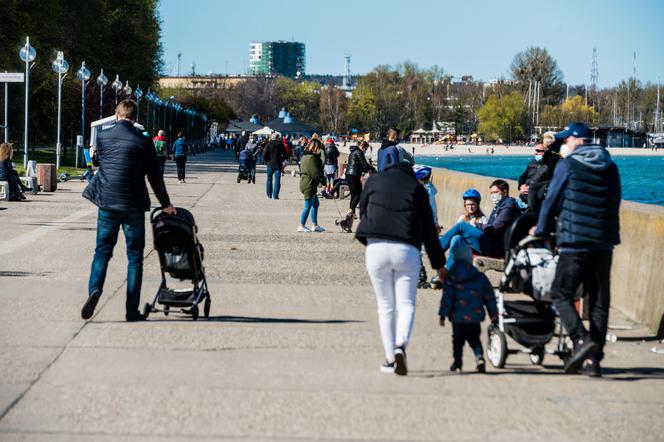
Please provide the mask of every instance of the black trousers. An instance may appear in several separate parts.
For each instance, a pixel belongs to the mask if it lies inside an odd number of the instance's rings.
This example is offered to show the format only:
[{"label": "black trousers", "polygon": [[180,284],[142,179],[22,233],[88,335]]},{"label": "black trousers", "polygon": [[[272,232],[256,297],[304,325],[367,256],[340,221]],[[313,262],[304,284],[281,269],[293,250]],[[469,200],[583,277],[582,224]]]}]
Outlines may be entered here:
[{"label": "black trousers", "polygon": [[480,323],[452,323],[453,337],[453,351],[454,361],[460,365],[462,361],[463,347],[467,341],[476,357],[482,357],[483,353],[483,348],[480,340],[481,328]]},{"label": "black trousers", "polygon": [[159,163],[162,176],[163,178],[165,168],[166,158],[167,160],[166,156],[160,155],[162,156],[158,156]]},{"label": "black trousers", "polygon": [[346,174],[346,180],[347,180],[351,196],[350,203],[350,210],[355,213],[356,208],[359,203],[362,190],[362,184],[360,176]]},{"label": "black trousers", "polygon": [[185,167],[187,158],[185,154],[181,156],[175,156],[174,158],[176,163],[178,180],[185,180]]},{"label": "black trousers", "polygon": [[563,325],[574,341],[585,338],[588,334],[574,305],[575,297],[579,287],[582,283],[584,291],[588,296],[590,317],[590,338],[600,347],[593,359],[600,362],[604,355],[603,350],[607,334],[610,302],[610,272],[612,260],[612,250],[604,251],[576,253],[561,253],[552,287],[552,295],[555,306],[559,313]]}]

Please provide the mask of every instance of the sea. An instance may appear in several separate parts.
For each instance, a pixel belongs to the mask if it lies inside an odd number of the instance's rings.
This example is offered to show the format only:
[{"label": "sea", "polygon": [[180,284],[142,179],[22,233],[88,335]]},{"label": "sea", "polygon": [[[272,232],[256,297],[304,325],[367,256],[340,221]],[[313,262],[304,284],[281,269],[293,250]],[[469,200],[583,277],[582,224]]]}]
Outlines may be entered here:
[{"label": "sea", "polygon": [[[622,199],[642,203],[664,206],[664,157],[656,156],[641,157],[637,156],[619,156],[614,155],[613,159],[618,166],[620,172],[622,188]],[[416,163],[487,176],[517,180],[520,175],[525,169],[526,164],[533,157],[529,156],[477,156],[451,157],[417,156]]]}]

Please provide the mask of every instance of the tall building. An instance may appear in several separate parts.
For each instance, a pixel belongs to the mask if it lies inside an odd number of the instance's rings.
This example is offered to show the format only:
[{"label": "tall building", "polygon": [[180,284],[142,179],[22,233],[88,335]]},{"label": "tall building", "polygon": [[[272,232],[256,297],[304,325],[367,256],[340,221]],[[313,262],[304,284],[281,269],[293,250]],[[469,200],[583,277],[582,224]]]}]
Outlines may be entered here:
[{"label": "tall building", "polygon": [[305,73],[305,47],[304,43],[294,42],[279,41],[275,42],[253,42],[250,44],[249,63],[249,70],[252,75],[281,75],[286,77],[295,78],[302,77]]}]

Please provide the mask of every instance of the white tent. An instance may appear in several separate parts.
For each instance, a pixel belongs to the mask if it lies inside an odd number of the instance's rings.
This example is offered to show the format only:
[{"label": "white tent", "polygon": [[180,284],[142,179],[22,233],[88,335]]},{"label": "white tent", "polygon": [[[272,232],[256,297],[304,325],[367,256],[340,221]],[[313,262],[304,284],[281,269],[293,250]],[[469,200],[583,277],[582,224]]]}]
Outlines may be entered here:
[{"label": "white tent", "polygon": [[263,128],[253,132],[252,134],[257,135],[271,135],[274,131],[267,126],[263,127]]}]

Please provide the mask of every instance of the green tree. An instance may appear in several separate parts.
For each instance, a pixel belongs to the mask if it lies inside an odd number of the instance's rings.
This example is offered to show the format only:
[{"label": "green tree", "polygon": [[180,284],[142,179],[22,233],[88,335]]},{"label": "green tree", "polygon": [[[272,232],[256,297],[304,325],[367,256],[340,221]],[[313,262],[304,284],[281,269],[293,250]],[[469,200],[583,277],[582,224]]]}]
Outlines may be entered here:
[{"label": "green tree", "polygon": [[568,99],[564,103],[555,106],[547,105],[542,112],[540,119],[540,125],[545,126],[561,128],[571,122],[579,121],[592,125],[597,123],[598,115],[594,108],[585,104],[583,97],[577,95]]},{"label": "green tree", "polygon": [[285,77],[278,77],[275,82],[275,93],[276,103],[278,108],[284,107],[288,108],[290,114],[305,123],[314,126],[318,125],[320,118],[320,84],[313,82],[303,81],[299,82]]},{"label": "green tree", "polygon": [[490,96],[482,107],[478,110],[479,128],[479,132],[483,134],[485,139],[490,140],[501,140],[510,142],[515,139],[524,135],[524,128],[525,108],[523,96],[517,92],[512,92],[511,94],[500,97],[495,95]]}]

